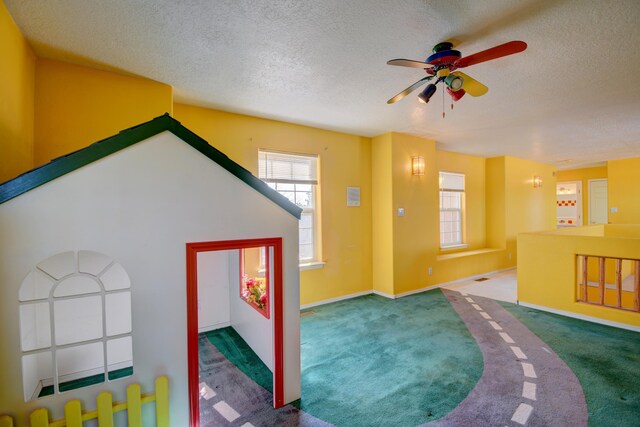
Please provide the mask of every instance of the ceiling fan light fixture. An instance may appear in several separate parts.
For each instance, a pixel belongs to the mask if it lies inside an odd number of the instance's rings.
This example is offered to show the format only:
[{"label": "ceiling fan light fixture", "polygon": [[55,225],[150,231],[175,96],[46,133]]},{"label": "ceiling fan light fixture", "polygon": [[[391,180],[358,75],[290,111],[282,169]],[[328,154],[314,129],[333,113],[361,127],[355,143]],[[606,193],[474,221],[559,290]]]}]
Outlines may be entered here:
[{"label": "ceiling fan light fixture", "polygon": [[445,80],[444,81],[448,88],[454,92],[459,90],[463,87],[464,79],[458,75],[450,74],[445,78]]},{"label": "ceiling fan light fixture", "polygon": [[431,83],[427,85],[423,92],[421,92],[418,96],[419,101],[423,103],[428,103],[430,99],[436,91],[436,85]]}]

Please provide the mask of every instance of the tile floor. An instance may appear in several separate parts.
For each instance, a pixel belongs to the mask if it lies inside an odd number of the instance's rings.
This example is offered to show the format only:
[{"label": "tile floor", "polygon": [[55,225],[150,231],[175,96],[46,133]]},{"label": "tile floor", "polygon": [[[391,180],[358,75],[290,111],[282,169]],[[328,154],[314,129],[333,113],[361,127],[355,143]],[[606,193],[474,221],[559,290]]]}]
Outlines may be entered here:
[{"label": "tile floor", "polygon": [[491,274],[484,275],[488,280],[480,282],[473,280],[469,280],[453,284],[447,286],[443,286],[443,289],[447,289],[465,293],[471,295],[475,295],[506,302],[516,303],[517,297],[517,269],[512,269]]}]

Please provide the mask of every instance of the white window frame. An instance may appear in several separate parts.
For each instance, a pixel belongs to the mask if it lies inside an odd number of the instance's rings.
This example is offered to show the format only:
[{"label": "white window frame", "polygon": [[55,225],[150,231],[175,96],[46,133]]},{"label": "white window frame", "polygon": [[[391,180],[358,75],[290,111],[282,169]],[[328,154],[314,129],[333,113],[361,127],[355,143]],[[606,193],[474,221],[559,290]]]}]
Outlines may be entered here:
[{"label": "white window frame", "polygon": [[[465,194],[465,174],[459,173],[440,171],[439,174],[439,230],[440,248],[444,250],[463,248],[467,247],[464,238]],[[444,197],[457,197],[459,208],[451,207],[443,208],[443,203]],[[457,214],[457,220],[442,220],[443,213],[453,213]],[[445,231],[446,224],[452,223],[458,230],[450,231]],[[457,238],[451,240],[444,238],[445,234],[450,235],[457,232]],[[449,241],[444,243],[445,239]]]},{"label": "white window frame", "polygon": [[[127,294],[130,304],[125,308],[131,322],[131,284],[127,273],[122,269],[123,278],[122,285],[108,290],[103,281],[105,276],[112,269],[122,268],[119,263],[105,255],[89,251],[80,251],[79,253],[68,252],[55,255],[40,263],[29,273],[21,285],[19,298],[21,350],[24,377],[25,358],[33,355],[50,356],[52,378],[38,378],[34,392],[28,392],[23,378],[24,402],[38,399],[41,389],[46,386],[53,386],[53,396],[66,392],[60,389],[60,385],[65,382],[99,374],[105,375],[101,383],[114,381],[124,377],[111,378],[112,372],[129,366],[129,362],[120,362],[109,364],[109,344],[122,339],[129,339],[132,347],[132,331],[130,323],[128,330],[109,334],[108,329],[109,319],[113,320],[114,314],[107,311],[105,301],[109,296]],[[57,343],[56,325],[55,318],[56,303],[71,300],[80,301],[87,298],[92,299],[99,298],[101,319],[100,326],[102,330],[101,334],[92,338],[78,339],[68,343]],[[102,347],[102,366],[86,371],[81,371],[63,375],[58,370],[58,353],[67,349],[76,349],[99,343]],[[23,329],[23,322],[27,319],[22,308],[33,304],[46,305],[50,316],[49,329],[41,331],[49,337],[49,344],[38,344],[27,349],[24,348],[25,338],[28,332]],[[58,278],[41,266],[46,262],[60,256],[73,257],[75,271]],[[78,258],[81,252],[88,254],[94,254],[107,260],[99,273],[84,271],[80,271]],[[97,290],[78,290],[58,296],[55,291],[63,283],[78,276],[97,286]],[[32,274],[40,274],[44,279],[44,288],[48,289],[48,296],[41,295],[37,297],[29,294],[22,295],[23,288],[27,286]],[[72,390],[89,387],[91,384],[78,387]],[[134,363],[130,361],[132,370]]]},{"label": "white window frame", "polygon": [[[319,167],[318,156],[314,154],[305,154],[282,152],[267,150],[259,150],[259,178],[265,182],[272,188],[287,197],[284,193],[294,193],[294,200],[289,199],[295,204],[296,193],[307,191],[298,190],[296,186],[303,185],[311,185],[311,206],[306,206],[296,203],[302,210],[302,216],[311,215],[312,227],[311,235],[312,241],[311,247],[312,257],[299,258],[300,267],[304,269],[311,268],[317,268],[323,264],[320,261],[320,249],[319,226],[318,222],[319,216],[319,205],[318,200],[319,184],[318,173]],[[268,163],[270,155],[285,161],[288,157],[293,161],[297,159],[305,161],[311,161],[315,162],[308,176],[295,176],[292,172],[292,176],[287,177],[274,174],[268,170]],[[287,184],[295,186],[293,191],[285,191],[278,189],[279,184]],[[298,225],[302,225],[302,220],[300,220]]]}]

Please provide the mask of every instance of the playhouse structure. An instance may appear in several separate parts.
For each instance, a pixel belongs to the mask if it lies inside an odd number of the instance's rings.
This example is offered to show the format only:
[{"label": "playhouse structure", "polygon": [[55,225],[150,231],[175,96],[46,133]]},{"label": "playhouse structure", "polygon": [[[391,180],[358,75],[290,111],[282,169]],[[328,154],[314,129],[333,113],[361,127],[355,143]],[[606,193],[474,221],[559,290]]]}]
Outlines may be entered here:
[{"label": "playhouse structure", "polygon": [[54,418],[61,418],[65,401],[81,399],[89,409],[99,392],[110,391],[116,400],[123,400],[128,384],[139,383],[143,389],[152,390],[157,376],[166,375],[169,380],[169,403],[171,426],[196,425],[198,416],[198,330],[232,325],[273,372],[274,406],[279,407],[300,397],[299,276],[298,265],[298,219],[302,210],[169,116],[164,115],[58,159],[0,185],[0,322],[6,326],[0,329],[0,414],[13,415],[18,426],[27,424],[27,416],[34,408],[47,407]]}]

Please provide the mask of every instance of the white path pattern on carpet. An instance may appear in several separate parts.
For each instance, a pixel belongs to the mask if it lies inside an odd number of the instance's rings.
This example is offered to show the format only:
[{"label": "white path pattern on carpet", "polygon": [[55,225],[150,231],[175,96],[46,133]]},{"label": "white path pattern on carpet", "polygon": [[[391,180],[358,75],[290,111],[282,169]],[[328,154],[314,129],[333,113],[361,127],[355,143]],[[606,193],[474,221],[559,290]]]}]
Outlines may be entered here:
[{"label": "white path pattern on carpet", "polygon": [[465,323],[482,351],[485,366],[481,379],[466,399],[453,411],[443,418],[427,425],[432,426],[573,426],[578,427],[587,425],[587,406],[581,386],[574,374],[557,355],[545,347],[544,343],[495,301],[477,296],[470,298],[464,293],[442,290],[455,310]]}]

